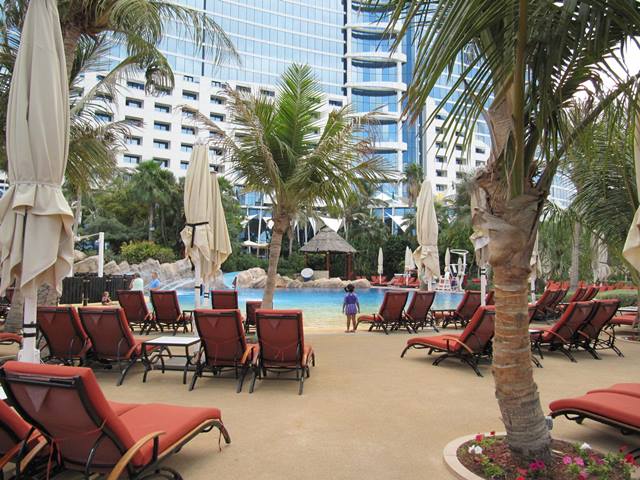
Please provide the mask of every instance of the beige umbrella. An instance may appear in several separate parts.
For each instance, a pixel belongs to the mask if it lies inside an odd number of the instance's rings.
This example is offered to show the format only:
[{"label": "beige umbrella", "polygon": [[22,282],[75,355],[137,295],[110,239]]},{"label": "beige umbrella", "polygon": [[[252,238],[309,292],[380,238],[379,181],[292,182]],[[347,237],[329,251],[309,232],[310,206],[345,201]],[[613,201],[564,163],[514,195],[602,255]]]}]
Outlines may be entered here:
[{"label": "beige umbrella", "polygon": [[592,245],[592,256],[591,265],[594,279],[594,283],[606,281],[610,274],[611,270],[608,264],[608,253],[606,245],[597,237],[593,236],[591,241]]},{"label": "beige umbrella", "polygon": [[[231,252],[226,224],[222,210],[218,185],[216,180],[215,185],[209,171],[208,149],[206,145],[196,144],[193,149],[185,180],[184,201],[186,224],[181,233],[181,238],[185,245],[185,255],[190,258],[195,270],[196,306],[200,306],[201,285],[213,280],[221,265]],[[221,235],[226,235],[228,247],[224,253],[219,252],[217,239]],[[221,211],[222,218],[221,225],[217,223],[217,209]],[[225,230],[221,234],[218,229]],[[218,208],[216,203],[221,204]]]},{"label": "beige umbrella", "polygon": [[[623,256],[636,270],[640,271],[640,207],[635,212],[634,218],[630,227],[623,250]],[[636,183],[640,196],[640,111],[636,117],[634,137],[634,153],[636,176]]]},{"label": "beige umbrella", "polygon": [[531,269],[530,280],[531,296],[532,302],[536,302],[535,293],[535,284],[538,272],[540,269],[540,261],[538,249],[538,234],[537,232],[532,254],[530,260],[530,265]]},{"label": "beige umbrella", "polygon": [[487,211],[488,207],[486,196],[486,192],[481,187],[477,186],[471,190],[471,211],[473,227],[473,232],[470,239],[474,247],[476,263],[480,269],[481,297],[481,305],[485,306],[486,295],[487,279],[486,270],[489,263],[489,231],[482,227],[480,219],[483,214]]},{"label": "beige umbrella", "polygon": [[214,277],[218,275],[222,265],[227,258],[231,255],[232,251],[230,239],[224,211],[222,203],[221,194],[218,180],[216,172],[210,175],[212,186],[213,208],[212,216],[213,234],[212,265]]},{"label": "beige umbrella", "polygon": [[439,277],[440,273],[437,243],[438,239],[438,226],[431,185],[428,180],[424,180],[416,204],[416,228],[417,240],[419,245],[413,254],[414,259],[417,266],[419,275],[428,286],[430,290],[433,277]]},{"label": "beige umbrella", "polygon": [[381,247],[380,247],[378,252],[377,267],[377,271],[380,277],[380,281],[383,274],[384,269],[383,264],[384,257],[383,256],[383,251]]},{"label": "beige umbrella", "polygon": [[10,187],[0,201],[0,264],[2,281],[0,289],[3,293],[14,279],[24,295],[24,341],[19,356],[20,360],[39,362],[39,352],[35,344],[36,298],[38,286],[46,282],[62,292],[62,280],[71,270],[73,259],[72,212],[61,191],[68,154],[69,105],[67,76],[62,38],[56,0],[41,0],[29,2],[11,82],[7,109],[6,144],[8,160],[8,176]]}]

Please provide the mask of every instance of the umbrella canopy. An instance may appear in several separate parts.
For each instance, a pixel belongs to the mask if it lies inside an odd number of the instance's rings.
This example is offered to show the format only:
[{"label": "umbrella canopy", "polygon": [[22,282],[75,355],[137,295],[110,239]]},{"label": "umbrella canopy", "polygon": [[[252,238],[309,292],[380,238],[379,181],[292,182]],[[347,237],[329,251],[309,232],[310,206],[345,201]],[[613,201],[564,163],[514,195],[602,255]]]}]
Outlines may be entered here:
[{"label": "umbrella canopy", "polygon": [[377,267],[377,271],[380,276],[382,276],[384,271],[383,264],[384,257],[382,248],[380,247],[378,252]]},{"label": "umbrella canopy", "polygon": [[450,273],[450,265],[451,257],[450,250],[451,249],[447,248],[445,254],[445,260],[444,258],[445,264],[445,271],[446,273]]},{"label": "umbrella canopy", "polygon": [[[623,248],[623,256],[636,270],[640,271],[640,206],[636,211]],[[640,196],[640,113],[637,113],[636,120],[634,138],[634,153],[636,176],[636,183]]]},{"label": "umbrella canopy", "polygon": [[405,272],[413,270],[416,266],[414,262],[413,255],[413,253],[409,247],[407,246],[405,250],[405,255],[404,266]]},{"label": "umbrella canopy", "polygon": [[14,279],[25,295],[35,292],[38,286],[46,281],[61,293],[62,280],[71,270],[73,259],[72,212],[61,190],[68,154],[69,109],[68,84],[63,44],[56,0],[42,0],[29,3],[11,83],[7,110],[6,143],[8,162],[8,178],[11,186],[0,201],[0,245],[1,279],[0,290],[4,291]]},{"label": "umbrella canopy", "polygon": [[471,201],[471,212],[473,223],[473,232],[470,239],[474,247],[475,252],[476,264],[480,267],[484,267],[488,265],[489,261],[489,254],[488,250],[489,238],[489,231],[478,225],[480,222],[476,221],[479,216],[488,209],[485,191],[480,186],[472,189],[470,193]]},{"label": "umbrella canopy", "polygon": [[606,245],[597,237],[592,237],[592,259],[591,264],[594,280],[594,282],[602,281],[606,281],[610,274],[611,270],[608,264],[608,253]]},{"label": "umbrella canopy", "polygon": [[196,270],[196,282],[203,281],[207,283],[213,280],[221,265],[231,253],[230,241],[222,207],[217,179],[212,179],[209,170],[208,148],[202,144],[196,144],[193,149],[185,180],[184,199],[184,205],[186,224],[180,235],[185,245],[185,253],[192,261]]},{"label": "umbrella canopy", "polygon": [[538,248],[538,234],[536,234],[536,238],[532,252],[530,260],[531,274],[531,278],[536,278],[538,273],[540,270],[540,260]]},{"label": "umbrella canopy", "polygon": [[437,244],[438,238],[438,226],[431,185],[428,180],[424,180],[416,204],[416,228],[417,240],[419,245],[413,254],[414,259],[419,271],[420,276],[429,280],[440,275],[439,261]]}]

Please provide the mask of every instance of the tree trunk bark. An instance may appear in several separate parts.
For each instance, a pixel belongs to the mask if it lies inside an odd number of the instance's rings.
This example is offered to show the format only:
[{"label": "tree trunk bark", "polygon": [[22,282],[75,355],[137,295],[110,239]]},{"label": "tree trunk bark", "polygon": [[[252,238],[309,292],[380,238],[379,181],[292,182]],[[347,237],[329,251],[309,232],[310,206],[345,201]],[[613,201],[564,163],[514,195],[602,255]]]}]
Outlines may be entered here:
[{"label": "tree trunk bark", "polygon": [[571,261],[569,274],[570,288],[571,290],[575,290],[577,288],[579,280],[580,254],[580,247],[581,227],[580,223],[576,221],[573,227],[572,240]]},{"label": "tree trunk bark", "polygon": [[269,309],[273,308],[273,300],[276,284],[277,269],[281,251],[283,235],[290,223],[290,219],[285,215],[281,215],[276,218],[274,216],[274,225],[269,250],[269,257],[267,277],[262,303],[262,308]]},{"label": "tree trunk bark", "polygon": [[63,28],[63,41],[67,73],[67,74],[70,79],[74,63],[77,44],[82,33],[80,29],[73,25],[65,25]]},{"label": "tree trunk bark", "polygon": [[148,229],[148,240],[151,241],[153,240],[153,231],[154,211],[154,206],[152,202],[149,207],[149,213],[148,224],[149,222]]},{"label": "tree trunk bark", "polygon": [[[14,292],[10,310],[7,316],[4,331],[12,333],[20,333],[22,329],[24,310],[24,298],[20,289],[16,288]],[[56,289],[48,284],[44,283],[38,288],[37,299],[37,306],[56,306],[58,302],[58,295]]]}]

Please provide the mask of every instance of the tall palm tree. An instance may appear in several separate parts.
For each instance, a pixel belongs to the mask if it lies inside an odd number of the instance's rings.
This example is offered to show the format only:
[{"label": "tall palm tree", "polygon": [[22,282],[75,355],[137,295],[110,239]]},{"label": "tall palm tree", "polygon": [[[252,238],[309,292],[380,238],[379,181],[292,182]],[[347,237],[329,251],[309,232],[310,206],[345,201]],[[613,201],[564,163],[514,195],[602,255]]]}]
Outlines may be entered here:
[{"label": "tall palm tree", "polygon": [[131,187],[134,197],[142,204],[146,206],[148,213],[148,240],[153,241],[154,222],[156,206],[162,207],[166,205],[170,197],[170,192],[174,187],[176,182],[173,173],[164,169],[156,162],[152,160],[140,163],[137,167],[131,178]]},{"label": "tall palm tree", "polygon": [[[550,459],[550,439],[531,366],[527,310],[529,262],[536,236],[540,214],[559,163],[575,138],[613,99],[629,93],[629,87],[638,83],[638,75],[622,78],[609,68],[613,62],[625,67],[615,54],[623,42],[640,34],[640,3],[627,0],[578,0],[570,2],[556,2],[552,0],[395,0],[391,2],[380,0],[372,3],[393,8],[390,32],[400,25],[398,41],[410,31],[414,32],[417,51],[413,82],[408,90],[407,108],[413,119],[419,115],[429,94],[443,76],[462,60],[462,71],[458,79],[452,79],[449,92],[429,120],[442,111],[445,102],[454,104],[442,127],[450,135],[484,116],[493,140],[488,165],[478,173],[475,180],[486,194],[489,209],[476,219],[489,229],[491,240],[489,246],[496,296],[496,320],[493,363],[496,395],[512,453],[523,460],[537,458]],[[579,92],[592,98],[583,122],[576,124],[567,121],[567,111]],[[602,77],[609,74],[616,85],[607,93],[597,98],[592,91],[602,91]],[[595,86],[591,91],[586,88],[587,83]],[[470,134],[465,139],[470,146]]]},{"label": "tall palm tree", "polygon": [[416,163],[412,163],[405,168],[404,177],[404,181],[407,188],[408,196],[408,202],[410,207],[415,206],[424,177],[424,172],[422,166]]},{"label": "tall palm tree", "polygon": [[320,109],[325,102],[318,83],[309,67],[293,64],[280,78],[277,97],[250,96],[228,89],[226,93],[233,120],[239,127],[234,137],[225,137],[224,142],[234,173],[247,190],[263,193],[271,198],[273,211],[272,218],[274,222],[269,250],[268,274],[263,299],[263,307],[272,308],[275,283],[283,236],[298,213],[311,214],[315,205],[323,201],[328,207],[343,205],[353,190],[364,191],[364,182],[377,182],[386,178],[386,171],[381,158],[373,156],[369,140],[358,135],[369,118],[351,115],[349,108],[345,107],[330,112],[323,127],[319,118]]}]

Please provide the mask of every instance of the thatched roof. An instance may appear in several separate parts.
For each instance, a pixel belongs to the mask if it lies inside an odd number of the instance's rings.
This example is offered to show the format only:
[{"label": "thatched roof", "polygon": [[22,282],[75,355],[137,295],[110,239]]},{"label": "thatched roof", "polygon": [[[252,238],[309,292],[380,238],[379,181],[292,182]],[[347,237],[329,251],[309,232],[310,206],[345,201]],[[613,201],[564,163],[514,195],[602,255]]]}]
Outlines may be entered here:
[{"label": "thatched roof", "polygon": [[308,242],[299,251],[310,253],[322,253],[326,252],[339,253],[343,253],[347,254],[352,253],[356,253],[356,249],[336,233],[328,228],[324,228],[319,232]]}]

